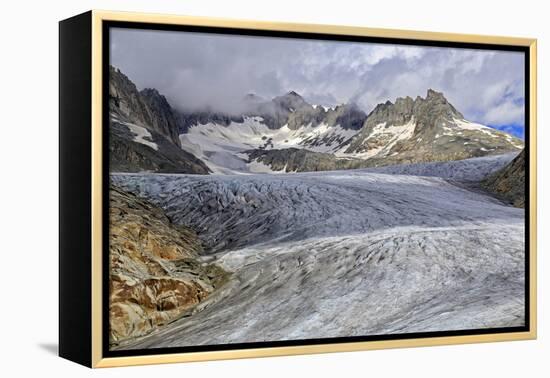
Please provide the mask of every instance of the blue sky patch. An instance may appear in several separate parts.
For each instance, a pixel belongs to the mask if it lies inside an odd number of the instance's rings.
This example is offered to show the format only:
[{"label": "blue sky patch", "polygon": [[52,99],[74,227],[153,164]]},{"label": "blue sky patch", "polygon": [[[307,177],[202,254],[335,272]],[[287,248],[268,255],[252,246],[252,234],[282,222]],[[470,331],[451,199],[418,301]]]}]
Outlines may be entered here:
[{"label": "blue sky patch", "polygon": [[491,127],[504,132],[508,133],[521,139],[524,140],[525,136],[524,127],[523,125],[512,124],[510,125],[488,125]]}]

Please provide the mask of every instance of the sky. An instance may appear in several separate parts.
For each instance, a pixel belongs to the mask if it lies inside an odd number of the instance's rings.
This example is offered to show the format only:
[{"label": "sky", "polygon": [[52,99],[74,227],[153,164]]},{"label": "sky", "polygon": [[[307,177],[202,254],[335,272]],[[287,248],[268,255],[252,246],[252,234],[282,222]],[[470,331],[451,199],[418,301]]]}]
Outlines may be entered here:
[{"label": "sky", "polygon": [[405,96],[425,96],[429,88],[442,92],[446,97],[468,120],[488,125],[522,137],[524,132],[524,90],[525,82],[523,53],[499,51],[347,42],[164,31],[112,28],[110,49],[111,63],[129,77],[139,89],[155,88],[165,95],[172,106],[179,109],[199,109],[207,106],[221,111],[232,112],[245,94],[252,93],[269,99],[293,90],[303,96],[309,103],[332,106],[353,101],[368,113],[379,103]]}]

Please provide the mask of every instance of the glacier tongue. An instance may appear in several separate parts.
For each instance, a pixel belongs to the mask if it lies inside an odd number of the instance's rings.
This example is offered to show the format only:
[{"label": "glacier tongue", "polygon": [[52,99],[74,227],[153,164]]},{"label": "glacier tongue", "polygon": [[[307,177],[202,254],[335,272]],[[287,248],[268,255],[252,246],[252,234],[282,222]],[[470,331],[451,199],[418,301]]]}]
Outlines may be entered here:
[{"label": "glacier tongue", "polygon": [[358,170],[333,172],[269,175],[214,176],[131,174],[112,175],[113,183],[148,199],[162,207],[173,221],[193,227],[205,241],[209,255],[204,259],[213,260],[235,273],[230,282],[196,309],[192,316],[183,318],[144,338],[122,348],[159,347],[417,332],[515,326],[524,325],[524,210],[506,206],[488,196],[455,186],[440,178],[382,174]]}]

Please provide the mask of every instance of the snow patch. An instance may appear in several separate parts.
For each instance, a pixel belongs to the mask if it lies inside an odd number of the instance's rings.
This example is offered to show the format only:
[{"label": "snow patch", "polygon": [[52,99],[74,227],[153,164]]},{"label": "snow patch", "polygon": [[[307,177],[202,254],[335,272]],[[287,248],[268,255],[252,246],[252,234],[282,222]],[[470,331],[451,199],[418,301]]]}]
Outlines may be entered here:
[{"label": "snow patch", "polygon": [[[325,123],[315,126],[311,124],[292,130],[286,125],[278,129],[269,129],[261,117],[246,117],[242,123],[232,122],[227,126],[214,123],[200,124],[189,128],[188,133],[179,135],[183,149],[193,154],[205,162],[214,173],[220,173],[229,169],[234,173],[256,172],[250,170],[251,166],[246,164],[247,158],[243,158],[241,154],[248,150],[260,148],[271,149],[281,149],[294,148],[305,149],[316,152],[331,153],[336,152],[341,143],[357,134],[357,130],[347,130],[338,125],[332,127]],[[229,168],[222,157],[230,154],[234,155]],[[239,158],[243,164],[237,164]]]},{"label": "snow patch", "polygon": [[[142,144],[154,149],[154,150],[158,150],[158,145],[151,141],[152,136],[150,132],[146,128],[131,123],[125,122],[120,122],[124,125],[127,126],[130,130],[135,136],[133,140],[134,141]],[[148,137],[150,139],[144,139]]]},{"label": "snow patch", "polygon": [[403,141],[410,139],[413,135],[416,127],[416,123],[413,116],[409,122],[401,126],[391,126],[386,128],[386,132],[390,133],[395,135],[393,139],[383,149],[382,154],[387,155],[391,150],[398,142]]},{"label": "snow patch", "polygon": [[462,129],[467,130],[469,130],[480,131],[488,135],[495,137],[497,136],[495,130],[487,126],[472,122],[463,119],[459,119],[455,118],[456,119],[453,119],[455,125]]},{"label": "snow patch", "polygon": [[266,173],[270,174],[285,173],[286,169],[286,164],[285,167],[280,171],[276,171],[274,170],[269,166],[261,162],[255,160],[247,164],[248,168],[251,173]]}]

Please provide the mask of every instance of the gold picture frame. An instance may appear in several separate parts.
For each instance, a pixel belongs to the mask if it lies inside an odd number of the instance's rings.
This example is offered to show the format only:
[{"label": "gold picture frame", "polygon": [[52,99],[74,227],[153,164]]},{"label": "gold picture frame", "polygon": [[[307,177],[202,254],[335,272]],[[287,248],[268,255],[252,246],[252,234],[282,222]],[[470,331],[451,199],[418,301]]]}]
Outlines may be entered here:
[{"label": "gold picture frame", "polygon": [[[537,46],[537,39],[370,28],[364,27],[266,22],[154,14],[115,12],[94,10],[60,23],[60,75],[60,91],[69,91],[75,80],[84,83],[83,92],[89,91],[88,103],[73,93],[60,96],[61,150],[61,179],[62,193],[60,238],[64,240],[69,232],[86,233],[89,244],[84,243],[75,251],[78,241],[61,242],[60,251],[60,355],[64,357],[91,367],[106,367],[260,357],[412,347],[535,339],[537,334],[536,245],[537,164],[536,160]],[[528,117],[529,121],[529,179],[528,212],[529,216],[528,255],[528,330],[519,332],[461,335],[434,337],[269,347],[113,357],[105,357],[104,352],[104,277],[105,250],[103,250],[105,213],[103,207],[105,192],[103,178],[105,166],[103,137],[105,100],[104,95],[105,77],[103,55],[105,50],[104,27],[106,22],[123,22],[145,24],[180,25],[280,32],[291,32],[438,42],[452,42],[485,45],[520,46],[528,50],[529,62],[527,81],[529,85]],[[89,166],[83,174],[90,178],[81,185],[89,185],[90,200],[85,204],[89,210],[89,223],[80,226],[72,222],[66,207],[82,195],[63,188],[63,178],[71,174],[76,167],[62,165],[68,159],[63,146],[64,121],[90,121],[89,126],[80,124],[83,143],[89,143]],[[73,80],[63,69],[80,49],[86,49],[82,62],[88,59],[89,77],[83,79],[83,72],[75,73]],[[86,305],[81,310],[90,314],[80,321],[74,320],[78,315],[70,307],[75,305],[71,298],[77,289],[85,291],[82,299]],[[64,115],[70,106],[80,106],[83,111],[76,115]],[[84,258],[71,257],[68,252],[77,253],[85,249]],[[87,346],[79,351],[74,351],[78,339]],[[79,32],[85,33],[83,43],[74,35]],[[70,270],[88,274],[71,275]]]}]

